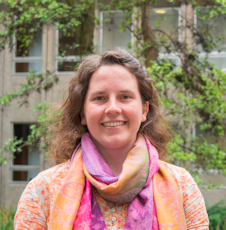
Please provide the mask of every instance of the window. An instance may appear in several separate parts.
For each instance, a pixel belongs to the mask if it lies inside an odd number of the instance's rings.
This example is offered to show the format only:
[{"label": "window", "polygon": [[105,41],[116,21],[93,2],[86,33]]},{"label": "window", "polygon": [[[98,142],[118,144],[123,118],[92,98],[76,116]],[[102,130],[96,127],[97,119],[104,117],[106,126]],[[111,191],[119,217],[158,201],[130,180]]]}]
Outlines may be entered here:
[{"label": "window", "polygon": [[[12,181],[21,182],[25,182],[29,181],[35,177],[40,171],[40,155],[38,149],[36,149],[31,152],[29,152],[28,146],[24,146],[26,147],[23,147],[21,152],[15,152],[12,161],[11,170],[12,174],[11,175],[11,179]],[[29,129],[30,124],[14,124],[14,136],[18,136],[16,137],[21,138],[26,141],[28,136],[30,132],[30,127]]]},{"label": "window", "polygon": [[37,73],[41,73],[42,71],[42,32],[40,31],[37,35],[37,36],[34,40],[30,45],[29,47],[20,47],[21,43],[18,39],[17,42],[14,38],[15,42],[15,48],[13,52],[13,74],[16,75],[22,75],[27,74],[32,71],[34,71]]},{"label": "window", "polygon": [[124,28],[123,32],[120,32],[121,22],[121,21],[124,17],[122,11],[117,11],[113,12],[109,15],[108,16],[108,12],[102,11],[100,14],[101,25],[100,36],[100,53],[110,50],[117,46],[127,48],[128,46],[128,42],[131,42],[132,40],[131,32],[128,29]]},{"label": "window", "polygon": [[79,42],[77,38],[77,34],[76,31],[68,30],[57,30],[56,33],[56,55],[57,53],[56,62],[56,66],[57,72],[63,72],[70,73],[68,74],[74,73],[75,68],[77,67],[80,60],[80,56],[84,54],[84,52],[83,47],[78,46]]},{"label": "window", "polygon": [[215,67],[222,69],[224,71],[226,71],[226,53],[213,53],[208,57],[210,58],[208,58],[211,63],[215,65]]},{"label": "window", "polygon": [[[226,19],[226,15],[222,15],[214,17],[210,19],[202,19],[196,16],[198,14],[202,17],[206,15],[208,15],[209,11],[210,8],[206,7],[198,7],[200,8],[196,8],[195,17],[195,23],[198,31],[204,31],[202,32],[208,31],[207,35],[209,32],[215,41],[219,41],[217,47],[214,47],[210,49],[210,53],[208,53],[208,60],[218,68],[222,69],[222,70],[226,71],[226,25],[225,23]],[[200,54],[200,57],[206,57],[206,53],[203,50],[201,46],[197,46],[197,50]]]},{"label": "window", "polygon": [[[179,40],[179,26],[178,22],[180,22],[179,16],[180,16],[178,8],[161,8],[159,9],[151,9],[150,12],[150,16],[151,24],[153,29],[157,30],[155,34],[158,40],[159,40],[158,37],[168,38],[166,37],[169,36],[175,40]],[[158,32],[159,29],[165,33]]]},{"label": "window", "polygon": [[[124,16],[122,11],[117,11],[113,12],[108,16],[108,12],[102,11],[100,14],[101,27],[100,34],[100,51],[101,53],[105,51],[109,50],[117,46],[127,48],[129,42],[132,42],[132,34],[129,30],[125,28],[122,33],[120,32],[121,22],[123,20]],[[159,30],[163,30],[167,34],[178,40],[180,36],[179,30],[179,26],[180,18],[179,8],[161,8],[157,9],[150,9],[150,19],[153,29]],[[159,58],[165,58],[170,60],[176,65],[180,65],[180,60],[177,54],[172,52],[166,53],[164,49],[160,48]],[[159,41],[158,37],[166,37],[161,33],[156,31],[157,38]]]},{"label": "window", "polygon": [[[156,30],[155,33],[156,38],[160,45],[159,50],[159,58],[162,59],[167,59],[171,61],[174,65],[179,66],[180,64],[180,58],[178,57],[178,53],[171,49],[173,46],[170,44],[168,36],[174,40],[180,40],[180,12],[179,8],[155,8],[150,10],[150,17],[151,25],[154,30]],[[167,51],[162,45],[161,47],[161,42],[168,46],[169,49]]]}]

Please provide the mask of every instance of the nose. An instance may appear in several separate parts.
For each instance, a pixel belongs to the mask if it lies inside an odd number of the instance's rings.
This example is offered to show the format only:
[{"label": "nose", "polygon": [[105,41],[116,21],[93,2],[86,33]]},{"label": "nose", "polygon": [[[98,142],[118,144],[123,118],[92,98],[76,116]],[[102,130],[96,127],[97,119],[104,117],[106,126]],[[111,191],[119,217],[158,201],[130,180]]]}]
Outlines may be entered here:
[{"label": "nose", "polygon": [[107,104],[106,104],[107,106],[105,110],[105,113],[108,114],[114,114],[121,113],[121,111],[122,111],[118,101],[116,100],[118,99],[113,98],[111,100],[110,98]]}]

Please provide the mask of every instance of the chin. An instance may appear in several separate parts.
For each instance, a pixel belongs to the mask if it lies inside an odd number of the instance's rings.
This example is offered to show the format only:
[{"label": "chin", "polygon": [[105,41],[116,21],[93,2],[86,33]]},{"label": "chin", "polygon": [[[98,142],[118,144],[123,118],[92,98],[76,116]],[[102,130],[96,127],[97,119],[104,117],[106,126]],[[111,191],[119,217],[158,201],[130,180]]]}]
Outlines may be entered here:
[{"label": "chin", "polygon": [[113,137],[111,138],[110,136],[106,142],[105,146],[108,148],[123,148],[127,146],[129,143],[130,145],[131,138],[130,140],[126,139],[125,139],[122,137]]}]

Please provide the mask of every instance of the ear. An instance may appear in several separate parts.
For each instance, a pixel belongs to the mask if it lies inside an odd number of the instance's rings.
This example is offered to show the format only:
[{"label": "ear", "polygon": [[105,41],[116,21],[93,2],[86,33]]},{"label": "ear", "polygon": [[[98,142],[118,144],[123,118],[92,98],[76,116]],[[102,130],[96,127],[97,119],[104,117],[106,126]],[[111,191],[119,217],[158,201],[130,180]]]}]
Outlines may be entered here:
[{"label": "ear", "polygon": [[143,105],[142,118],[141,122],[145,122],[146,120],[147,115],[149,111],[149,103],[147,100]]},{"label": "ear", "polygon": [[81,124],[83,125],[87,125],[86,119],[84,113],[84,112],[83,110],[80,114],[81,120]]}]

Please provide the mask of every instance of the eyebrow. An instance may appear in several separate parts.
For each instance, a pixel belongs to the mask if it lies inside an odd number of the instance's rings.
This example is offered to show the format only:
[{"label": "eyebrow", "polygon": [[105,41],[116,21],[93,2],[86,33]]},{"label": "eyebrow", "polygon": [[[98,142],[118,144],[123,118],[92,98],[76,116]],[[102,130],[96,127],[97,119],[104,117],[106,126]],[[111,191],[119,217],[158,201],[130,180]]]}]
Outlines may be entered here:
[{"label": "eyebrow", "polygon": [[133,91],[129,89],[128,90],[124,90],[118,91],[121,93],[133,93]]},{"label": "eyebrow", "polygon": [[92,95],[90,96],[94,95],[98,95],[96,94],[101,95],[102,95],[106,93],[107,92],[101,91],[96,91],[90,94]]},{"label": "eyebrow", "polygon": [[[91,97],[93,95],[98,95],[96,94],[101,95],[102,95],[106,93],[106,91],[93,91],[95,92],[91,93]],[[119,93],[133,93],[133,91],[129,89],[125,90],[120,90]]]}]

